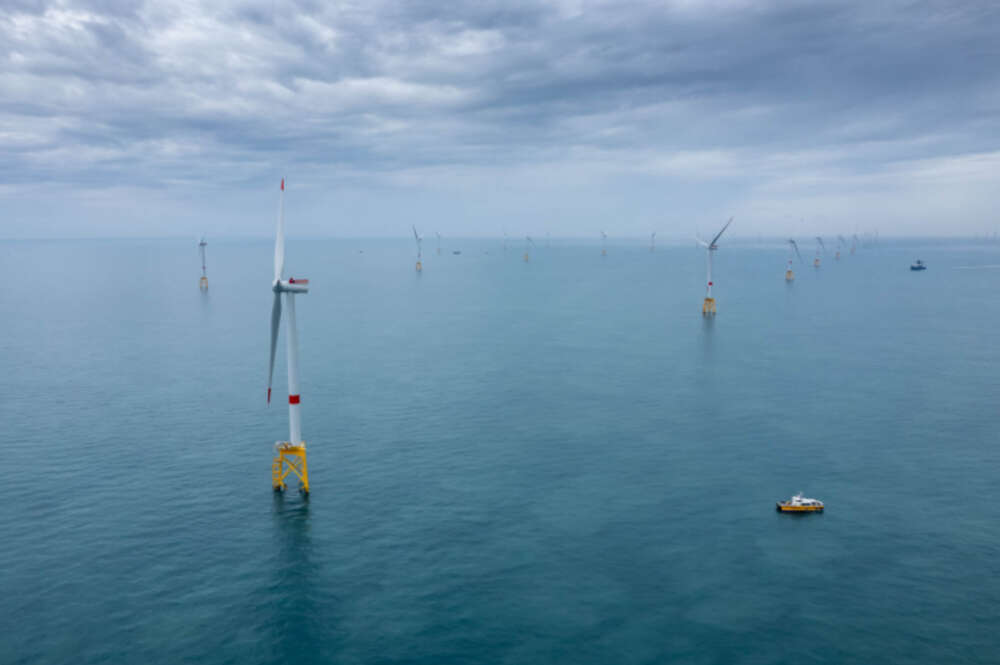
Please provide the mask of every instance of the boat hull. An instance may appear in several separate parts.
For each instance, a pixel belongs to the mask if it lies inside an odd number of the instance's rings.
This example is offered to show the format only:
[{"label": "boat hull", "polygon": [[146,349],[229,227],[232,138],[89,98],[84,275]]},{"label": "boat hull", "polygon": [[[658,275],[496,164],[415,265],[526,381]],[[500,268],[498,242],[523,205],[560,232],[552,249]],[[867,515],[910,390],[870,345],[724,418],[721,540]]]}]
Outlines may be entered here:
[{"label": "boat hull", "polygon": [[795,513],[814,512],[822,512],[824,508],[821,506],[798,506],[788,505],[778,502],[775,509],[779,512]]}]

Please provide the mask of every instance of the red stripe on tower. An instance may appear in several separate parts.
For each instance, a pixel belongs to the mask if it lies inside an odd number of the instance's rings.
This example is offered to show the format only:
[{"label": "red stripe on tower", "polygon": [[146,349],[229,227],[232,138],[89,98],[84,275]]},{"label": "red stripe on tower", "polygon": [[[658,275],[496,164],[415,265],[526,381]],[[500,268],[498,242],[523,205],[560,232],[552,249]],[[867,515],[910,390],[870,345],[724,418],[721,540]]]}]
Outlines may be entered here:
[{"label": "red stripe on tower", "polygon": [[299,404],[300,402],[300,395],[289,395],[289,404]]},{"label": "red stripe on tower", "polygon": [[285,190],[284,189],[284,178],[282,178],[281,183],[281,191]]}]

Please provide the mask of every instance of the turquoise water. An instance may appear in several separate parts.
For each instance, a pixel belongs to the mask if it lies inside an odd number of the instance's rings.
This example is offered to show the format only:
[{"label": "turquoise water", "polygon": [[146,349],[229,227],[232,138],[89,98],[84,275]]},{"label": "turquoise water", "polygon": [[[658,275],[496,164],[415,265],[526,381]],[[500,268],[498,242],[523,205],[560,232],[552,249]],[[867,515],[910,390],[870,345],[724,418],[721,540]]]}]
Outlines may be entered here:
[{"label": "turquoise water", "polygon": [[[555,241],[523,263],[519,246],[504,254],[498,241],[448,241],[442,257],[429,250],[418,276],[408,242],[289,240],[289,274],[312,279],[312,292],[299,300],[303,415],[313,490],[309,499],[270,492],[271,445],[288,434],[284,405],[264,406],[272,243],[208,239],[209,293],[198,292],[199,262],[194,241],[0,242],[0,296],[5,482],[0,485],[0,663],[25,663],[984,663],[997,662],[1000,626],[1000,524],[992,501],[1000,469],[1000,268],[1000,250],[998,245],[888,241],[822,266],[798,265],[794,284],[783,282],[786,250],[778,244],[724,246],[716,257],[717,319],[702,321],[704,254],[695,248],[612,245],[602,260],[598,245]],[[773,503],[800,490],[827,502],[825,515],[777,515]],[[275,391],[285,393],[283,347]],[[907,270],[915,257],[930,265],[924,274]]]}]

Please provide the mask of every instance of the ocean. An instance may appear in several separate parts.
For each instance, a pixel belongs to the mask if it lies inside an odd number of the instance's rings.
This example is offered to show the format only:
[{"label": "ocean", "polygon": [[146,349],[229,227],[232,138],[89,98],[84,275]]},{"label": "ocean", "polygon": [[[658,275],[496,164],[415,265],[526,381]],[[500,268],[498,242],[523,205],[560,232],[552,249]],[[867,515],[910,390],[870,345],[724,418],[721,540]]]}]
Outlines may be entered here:
[{"label": "ocean", "polygon": [[[813,243],[804,241],[794,283],[783,280],[788,250],[781,242],[723,242],[715,261],[716,318],[701,318],[705,253],[692,245],[647,248],[643,240],[612,242],[602,258],[599,241],[539,240],[526,264],[521,241],[444,239],[440,256],[428,238],[419,275],[412,240],[289,240],[285,275],[311,279],[311,292],[297,299],[303,422],[313,492],[273,494],[270,485],[271,446],[289,432],[283,397],[265,405],[273,242],[208,237],[208,292],[199,291],[200,266],[195,240],[0,241],[4,455],[0,500],[0,664],[188,663],[763,663],[1000,663],[1000,525],[993,503],[1000,470],[1000,245],[971,241],[885,240],[812,268]],[[825,514],[778,515],[774,503],[799,491],[827,502]],[[284,327],[274,393],[285,395]],[[917,257],[930,266],[923,274],[908,270]]]}]

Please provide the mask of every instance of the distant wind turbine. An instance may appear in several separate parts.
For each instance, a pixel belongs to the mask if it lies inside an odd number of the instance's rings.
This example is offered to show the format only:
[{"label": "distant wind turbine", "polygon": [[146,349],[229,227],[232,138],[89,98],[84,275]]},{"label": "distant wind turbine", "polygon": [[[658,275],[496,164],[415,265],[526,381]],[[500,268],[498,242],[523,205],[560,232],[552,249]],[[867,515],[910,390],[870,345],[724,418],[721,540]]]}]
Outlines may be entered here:
[{"label": "distant wind turbine", "polygon": [[422,237],[418,233],[414,225],[412,228],[417,248],[417,261],[415,267],[417,272],[422,272]]},{"label": "distant wind turbine", "polygon": [[437,232],[435,233],[437,242],[436,251],[437,255],[441,255],[441,234]]},{"label": "distant wind turbine", "polygon": [[[785,276],[786,281],[794,281],[794,273],[792,269],[793,261],[792,255],[790,255],[788,261],[788,265]],[[789,239],[788,242],[801,263],[802,262],[802,258],[796,243],[794,239]]]},{"label": "distant wind turbine", "polygon": [[821,263],[821,253],[825,253],[825,245],[821,237],[817,236],[816,239],[817,241],[816,256],[814,260],[814,267],[819,268]]},{"label": "distant wind turbine", "polygon": [[535,244],[530,236],[526,236],[525,241],[525,252],[523,257],[525,262],[530,262],[530,248]]},{"label": "distant wind turbine", "polygon": [[650,246],[649,251],[654,253],[655,249],[655,245],[656,233],[655,231],[651,233],[650,240]]},{"label": "distant wind turbine", "polygon": [[707,242],[696,236],[697,241],[707,250],[707,279],[706,296],[703,303],[703,307],[702,311],[703,315],[716,314],[716,304],[712,294],[713,279],[712,278],[713,252],[718,249],[717,242],[734,219],[731,217],[714,238],[711,242]]},{"label": "distant wind turbine", "polygon": [[208,282],[206,272],[206,248],[207,244],[204,236],[202,236],[198,245],[202,264],[202,275],[199,281],[199,286],[201,290],[208,290]]},{"label": "distant wind turbine", "polygon": [[602,253],[601,251],[602,256],[606,256],[606,245],[607,235],[602,229],[601,233],[602,239]]}]

